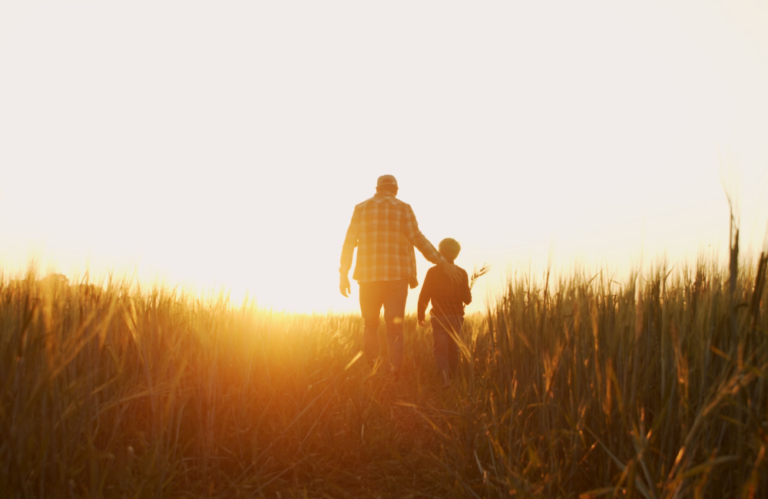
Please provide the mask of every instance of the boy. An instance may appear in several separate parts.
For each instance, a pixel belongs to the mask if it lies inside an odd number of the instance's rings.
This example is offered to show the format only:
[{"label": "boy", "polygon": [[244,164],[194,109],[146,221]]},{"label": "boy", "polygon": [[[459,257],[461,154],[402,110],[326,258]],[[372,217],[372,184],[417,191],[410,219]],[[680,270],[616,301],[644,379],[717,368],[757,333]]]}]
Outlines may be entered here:
[{"label": "boy", "polygon": [[[452,282],[439,266],[434,266],[428,270],[418,301],[418,321],[421,326],[425,326],[425,313],[428,303],[432,300],[431,319],[434,343],[434,354],[437,366],[446,385],[455,372],[458,362],[458,347],[450,333],[459,335],[463,323],[464,305],[471,303],[472,298],[469,286],[467,273],[464,269],[457,267],[461,274],[461,279],[459,283]],[[446,238],[439,243],[439,252],[448,262],[453,263],[461,249],[460,243],[451,238]]]}]

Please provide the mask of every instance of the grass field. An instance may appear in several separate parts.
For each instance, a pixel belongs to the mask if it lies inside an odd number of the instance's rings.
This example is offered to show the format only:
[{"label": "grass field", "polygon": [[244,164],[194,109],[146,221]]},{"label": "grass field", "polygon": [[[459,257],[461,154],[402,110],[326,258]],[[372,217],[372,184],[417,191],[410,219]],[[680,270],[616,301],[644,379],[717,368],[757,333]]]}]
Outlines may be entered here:
[{"label": "grass field", "polygon": [[514,279],[488,312],[468,318],[462,337],[461,370],[452,387],[442,388],[433,365],[430,330],[417,327],[415,317],[406,318],[404,375],[394,381],[380,365],[370,369],[360,357],[363,321],[357,315],[289,315],[230,305],[224,297],[202,300],[176,293],[138,290],[117,282],[98,287],[37,281],[33,274],[20,281],[3,280],[0,290],[0,488],[2,497],[593,497],[765,497],[768,492],[766,447],[768,443],[768,319],[763,301],[764,266],[745,263],[726,269],[704,262],[688,268],[655,268],[620,284],[605,273]]}]

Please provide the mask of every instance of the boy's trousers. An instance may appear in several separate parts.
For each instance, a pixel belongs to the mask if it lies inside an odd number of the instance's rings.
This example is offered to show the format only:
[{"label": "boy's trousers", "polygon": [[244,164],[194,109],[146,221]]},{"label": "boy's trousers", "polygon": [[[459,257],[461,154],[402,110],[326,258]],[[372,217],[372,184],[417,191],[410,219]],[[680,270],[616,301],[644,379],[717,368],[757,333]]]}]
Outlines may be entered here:
[{"label": "boy's trousers", "polygon": [[459,356],[458,347],[456,342],[452,337],[451,332],[455,335],[460,337],[463,323],[463,317],[459,315],[452,315],[448,316],[433,316],[431,319],[434,343],[434,347],[433,351],[438,370],[444,372],[454,375],[458,364]]},{"label": "boy's trousers", "polygon": [[373,363],[379,352],[378,336],[379,316],[383,305],[384,309],[389,357],[392,366],[397,372],[402,367],[403,353],[403,322],[408,289],[408,283],[406,279],[396,281],[386,281],[360,282],[360,295],[359,295],[361,310],[365,325],[364,334],[364,353],[369,363]]}]

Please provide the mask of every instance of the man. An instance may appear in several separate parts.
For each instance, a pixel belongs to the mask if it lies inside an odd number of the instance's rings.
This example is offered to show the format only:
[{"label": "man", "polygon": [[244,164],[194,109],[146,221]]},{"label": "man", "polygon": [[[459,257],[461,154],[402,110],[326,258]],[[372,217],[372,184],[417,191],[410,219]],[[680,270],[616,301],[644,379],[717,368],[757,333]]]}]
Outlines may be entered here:
[{"label": "man", "polygon": [[353,277],[360,285],[360,306],[365,325],[364,332],[364,352],[369,363],[378,355],[379,348],[377,336],[380,312],[383,305],[384,310],[391,369],[396,375],[401,370],[403,355],[403,343],[402,330],[408,287],[414,288],[418,285],[414,247],[418,248],[427,260],[441,267],[451,280],[461,279],[460,270],[441,255],[419,230],[415,215],[409,205],[397,199],[398,185],[394,175],[384,175],[378,178],[375,195],[355,207],[342,249],[340,272],[340,291],[346,298],[350,292],[350,283],[348,273],[352,264],[354,248],[358,247],[357,261]]}]

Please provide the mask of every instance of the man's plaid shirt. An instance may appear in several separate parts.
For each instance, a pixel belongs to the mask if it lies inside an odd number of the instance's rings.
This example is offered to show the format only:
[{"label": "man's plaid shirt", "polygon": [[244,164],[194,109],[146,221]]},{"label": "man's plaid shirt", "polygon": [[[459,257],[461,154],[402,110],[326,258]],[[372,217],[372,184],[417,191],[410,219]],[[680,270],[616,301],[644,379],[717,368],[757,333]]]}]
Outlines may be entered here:
[{"label": "man's plaid shirt", "polygon": [[405,279],[412,283],[416,283],[416,266],[414,246],[432,263],[437,263],[443,259],[435,248],[420,231],[411,206],[399,200],[393,194],[377,192],[375,196],[359,204],[355,208],[346,236],[342,250],[340,272],[346,276],[352,264],[354,248],[358,247],[357,260],[353,276],[358,282],[389,281]]}]

